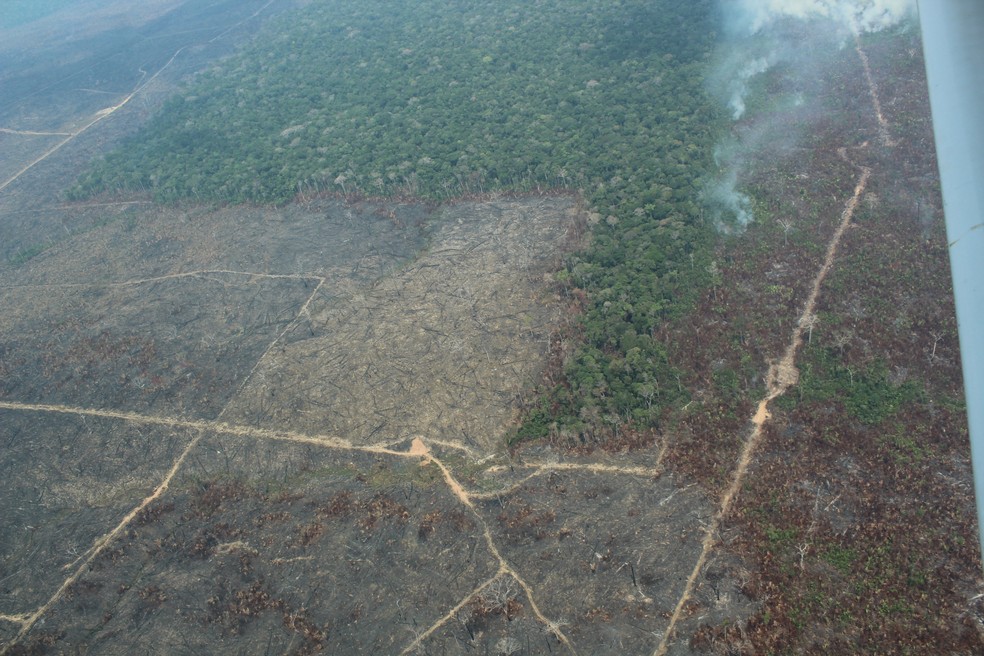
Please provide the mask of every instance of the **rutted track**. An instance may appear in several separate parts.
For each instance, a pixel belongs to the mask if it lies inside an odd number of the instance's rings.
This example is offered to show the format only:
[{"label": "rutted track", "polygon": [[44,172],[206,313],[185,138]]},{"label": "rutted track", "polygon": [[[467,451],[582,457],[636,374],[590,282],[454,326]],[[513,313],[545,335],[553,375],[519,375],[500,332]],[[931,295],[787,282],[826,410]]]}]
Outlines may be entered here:
[{"label": "rutted track", "polygon": [[[783,395],[798,382],[799,374],[796,364],[796,356],[803,343],[803,334],[814,321],[816,304],[824,281],[834,265],[839,244],[854,215],[860,199],[866,188],[872,172],[870,168],[857,165],[850,161],[846,147],[838,151],[842,158],[860,170],[852,194],[846,201],[837,227],[829,241],[822,264],[814,278],[809,293],[782,357],[771,365],[766,375],[766,395],[757,403],[748,435],[744,440],[728,486],[724,492],[712,520],[706,528],[701,551],[654,655],[665,656],[673,642],[675,631],[693,594],[696,582],[718,542],[721,523],[731,512],[762,439],[763,428],[770,418],[768,406],[771,401]],[[886,148],[895,145],[889,134],[889,125],[883,113],[866,54],[856,38],[855,48],[864,70],[876,118],[881,145]],[[866,141],[860,148],[869,147]]]},{"label": "rutted track", "polygon": [[655,655],[662,656],[666,654],[674,636],[674,631],[692,594],[697,579],[706,564],[708,557],[717,544],[720,524],[731,510],[761,441],[763,427],[769,419],[768,404],[797,383],[798,371],[795,365],[796,355],[803,342],[803,334],[814,314],[816,303],[823,282],[834,263],[838,245],[845,230],[849,226],[858,202],[866,186],[871,173],[870,169],[862,168],[852,196],[848,200],[841,216],[841,221],[829,243],[823,264],[814,279],[811,290],[785,352],[780,360],[770,366],[767,376],[767,392],[765,397],[759,401],[754,415],[751,419],[752,429],[745,440],[733,473],[730,484],[722,496],[718,509],[706,530],[701,551],[696,563],[688,578],[684,593],[679,600]]}]

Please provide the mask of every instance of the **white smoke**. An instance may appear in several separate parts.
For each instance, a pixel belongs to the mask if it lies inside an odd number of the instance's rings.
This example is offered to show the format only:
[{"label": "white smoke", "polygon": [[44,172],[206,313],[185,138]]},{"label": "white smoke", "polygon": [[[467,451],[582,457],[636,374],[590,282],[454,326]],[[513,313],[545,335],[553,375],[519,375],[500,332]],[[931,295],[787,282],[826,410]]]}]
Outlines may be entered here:
[{"label": "white smoke", "polygon": [[770,87],[775,88],[778,79],[784,91],[769,97],[767,106],[773,115],[783,107],[796,109],[798,120],[804,126],[818,119],[814,102],[825,83],[821,53],[835,52],[855,36],[879,31],[902,24],[916,15],[916,0],[720,0],[725,32],[729,37],[719,53],[719,64],[708,80],[709,89],[729,110],[733,121],[746,120],[736,126],[741,135],[740,141],[721,146],[715,154],[718,170],[717,178],[706,185],[700,197],[720,229],[741,229],[753,219],[750,199],[740,191],[746,157],[754,150],[761,156],[764,148],[777,155],[791,144],[774,145],[785,139],[794,139],[798,128],[786,122],[771,129],[754,116],[746,118],[746,102],[756,77],[773,71]]},{"label": "white smoke", "polygon": [[746,109],[745,98],[748,92],[748,82],[750,78],[766,71],[771,67],[770,57],[758,57],[744,63],[730,81],[731,92],[728,106],[732,111],[732,120],[737,120],[742,117]]},{"label": "white smoke", "polygon": [[756,34],[783,19],[796,19],[800,20],[825,19],[833,22],[853,35],[869,32],[876,32],[895,25],[914,15],[916,8],[916,0],[729,0],[725,11],[734,22],[730,27],[737,27],[749,34]]},{"label": "white smoke", "polygon": [[[797,58],[797,48],[804,44],[791,42],[777,23],[788,21],[801,24],[815,22],[821,34],[841,37],[879,31],[903,22],[915,14],[915,0],[724,0],[724,12],[727,30],[735,36],[734,51],[738,56],[731,55],[723,68],[727,69],[728,105],[735,121],[744,115],[749,79],[767,71],[778,62]],[[753,44],[748,40],[758,34],[771,43],[769,52],[763,56],[752,47],[750,52],[742,52]]]},{"label": "white smoke", "polygon": [[738,180],[738,172],[743,163],[739,155],[741,147],[738,141],[720,144],[715,148],[714,157],[715,162],[721,172],[715,180],[705,185],[701,193],[701,201],[707,210],[716,229],[723,232],[742,231],[753,218],[750,198],[737,190]]},{"label": "white smoke", "polygon": [[750,198],[737,190],[737,170],[728,170],[714,181],[703,188],[701,195],[701,201],[708,210],[712,221],[716,229],[722,232],[742,231],[753,219]]}]

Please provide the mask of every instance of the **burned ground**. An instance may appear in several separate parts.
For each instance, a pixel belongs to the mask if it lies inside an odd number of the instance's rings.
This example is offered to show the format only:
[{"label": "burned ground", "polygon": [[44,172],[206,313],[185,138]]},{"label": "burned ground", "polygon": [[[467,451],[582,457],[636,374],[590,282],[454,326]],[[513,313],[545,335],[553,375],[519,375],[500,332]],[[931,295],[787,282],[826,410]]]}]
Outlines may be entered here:
[{"label": "burned ground", "polygon": [[[473,647],[538,653],[581,644],[593,650],[653,648],[655,634],[631,626],[663,623],[697,550],[709,502],[693,487],[682,489],[658,466],[659,451],[566,462],[564,453],[538,449],[517,460],[505,450],[505,432],[515,419],[521,393],[537,379],[563,307],[549,279],[581,218],[577,199],[536,197],[428,208],[320,201],[278,210],[236,208],[155,210],[105,224],[7,271],[4,326],[4,466],[9,473],[31,467],[33,486],[9,474],[10,529],[3,564],[5,623],[22,627],[11,652],[64,646],[111,654],[169,644],[180,651],[265,648],[275,652],[444,650]],[[113,250],[124,239],[133,247]]]}]

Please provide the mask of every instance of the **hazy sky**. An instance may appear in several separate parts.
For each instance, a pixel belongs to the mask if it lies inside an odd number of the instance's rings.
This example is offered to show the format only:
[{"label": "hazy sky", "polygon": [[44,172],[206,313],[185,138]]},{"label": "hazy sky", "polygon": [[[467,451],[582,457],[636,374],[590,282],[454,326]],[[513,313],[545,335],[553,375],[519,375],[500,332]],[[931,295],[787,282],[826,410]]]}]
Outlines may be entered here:
[{"label": "hazy sky", "polygon": [[180,5],[187,0],[0,0],[0,50],[36,45],[37,38],[48,38],[64,35],[63,38],[77,37],[121,25],[137,26],[162,15]]},{"label": "hazy sky", "polygon": [[878,31],[899,22],[916,11],[916,0],[728,0],[723,5],[734,30],[755,33],[783,18],[809,19],[814,18],[827,18],[839,24],[852,33]]}]

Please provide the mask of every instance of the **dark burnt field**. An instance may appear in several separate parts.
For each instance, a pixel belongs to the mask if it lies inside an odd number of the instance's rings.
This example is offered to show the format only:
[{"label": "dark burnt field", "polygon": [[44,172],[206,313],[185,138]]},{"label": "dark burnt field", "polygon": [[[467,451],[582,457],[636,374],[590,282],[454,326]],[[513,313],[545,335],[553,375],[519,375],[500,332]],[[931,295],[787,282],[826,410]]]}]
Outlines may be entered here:
[{"label": "dark burnt field", "polygon": [[670,612],[698,546],[708,503],[693,486],[680,489],[658,463],[659,452],[573,458],[547,449],[511,456],[503,446],[523,391],[536,378],[563,308],[548,279],[581,220],[578,203],[566,197],[460,203],[435,211],[422,206],[321,201],[279,209],[145,210],[57,245],[8,272],[4,284],[3,413],[6,530],[2,606],[13,650],[72,647],[115,654],[166,643],[180,650],[376,650],[485,648],[545,651],[576,642],[593,650],[655,648],[655,635],[631,628]]}]

